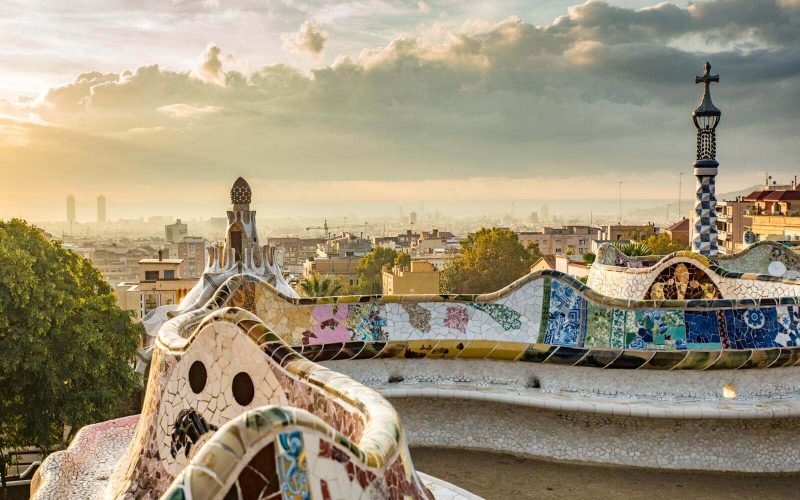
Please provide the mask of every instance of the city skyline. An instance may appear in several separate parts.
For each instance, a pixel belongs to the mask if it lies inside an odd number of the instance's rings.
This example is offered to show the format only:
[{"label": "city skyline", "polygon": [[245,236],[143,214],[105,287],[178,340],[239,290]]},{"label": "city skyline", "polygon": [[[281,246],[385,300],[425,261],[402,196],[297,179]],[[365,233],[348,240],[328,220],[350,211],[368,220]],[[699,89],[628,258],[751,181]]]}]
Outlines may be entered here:
[{"label": "city skyline", "polygon": [[[0,52],[0,162],[0,218],[61,219],[67,193],[86,200],[102,191],[109,199],[109,218],[163,214],[210,216],[206,200],[224,201],[223,185],[236,175],[245,175],[269,203],[294,208],[309,203],[327,211],[345,201],[372,210],[425,201],[482,208],[503,200],[616,199],[618,181],[624,181],[626,199],[676,198],[679,173],[691,173],[693,130],[689,114],[699,100],[692,80],[707,59],[726,77],[714,96],[727,115],[718,139],[724,170],[716,181],[721,193],[760,183],[764,170],[791,179],[798,162],[795,136],[800,70],[796,24],[800,21],[800,5],[796,1],[664,3],[627,1],[578,3],[574,1],[544,1],[535,9],[515,1],[476,7],[434,2],[304,5],[176,2],[168,6],[152,4],[45,8],[43,4],[9,3],[0,8],[0,40],[14,52]],[[38,45],[29,24],[53,27],[54,37]],[[264,22],[257,38],[249,43],[240,36],[254,22]],[[74,36],[77,25],[89,33],[83,38]],[[141,41],[135,50],[128,45],[135,36]]]}]

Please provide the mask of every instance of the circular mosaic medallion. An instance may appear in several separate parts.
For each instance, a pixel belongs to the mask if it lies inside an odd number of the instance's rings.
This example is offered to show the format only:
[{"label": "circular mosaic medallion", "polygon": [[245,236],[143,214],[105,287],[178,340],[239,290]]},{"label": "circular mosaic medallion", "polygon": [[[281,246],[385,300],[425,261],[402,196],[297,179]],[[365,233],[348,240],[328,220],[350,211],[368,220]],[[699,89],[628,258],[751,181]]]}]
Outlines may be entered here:
[{"label": "circular mosaic medallion", "polygon": [[786,266],[782,262],[776,261],[772,261],[768,266],[768,271],[770,275],[778,277],[784,275],[787,271]]}]

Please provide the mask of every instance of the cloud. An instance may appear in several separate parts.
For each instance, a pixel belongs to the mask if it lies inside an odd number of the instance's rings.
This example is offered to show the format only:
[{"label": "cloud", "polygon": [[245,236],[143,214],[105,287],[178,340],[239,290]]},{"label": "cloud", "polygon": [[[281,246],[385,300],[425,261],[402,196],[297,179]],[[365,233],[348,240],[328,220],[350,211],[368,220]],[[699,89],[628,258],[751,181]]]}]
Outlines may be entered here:
[{"label": "cloud", "polygon": [[327,38],[325,34],[319,31],[319,30],[312,20],[305,20],[296,32],[282,35],[285,46],[298,52],[310,55],[316,58],[320,58],[325,49]]},{"label": "cloud", "polygon": [[[131,186],[154,175],[165,181],[215,182],[224,171],[273,182],[374,182],[375,197],[391,197],[391,181],[487,177],[538,179],[549,176],[596,178],[614,170],[630,177],[625,188],[649,197],[652,179],[638,174],[689,172],[693,154],[694,132],[689,115],[702,94],[693,79],[707,59],[722,76],[712,93],[724,116],[718,138],[721,166],[720,182],[758,170],[789,171],[796,163],[797,104],[800,100],[800,42],[790,28],[800,22],[800,8],[785,1],[760,0],[758,13],[741,0],[711,0],[682,8],[664,2],[639,11],[591,1],[574,7],[550,24],[538,26],[513,17],[499,22],[439,23],[354,54],[337,57],[334,63],[306,71],[284,64],[267,64],[250,71],[231,69],[217,44],[207,46],[196,69],[183,71],[152,64],[121,72],[87,71],[32,102],[3,104],[2,114],[39,117],[47,126],[13,124],[14,144],[0,145],[0,160],[8,188],[53,183],[123,182]],[[546,182],[526,182],[530,197],[550,196]],[[320,33],[309,20],[291,39],[302,40],[298,33]],[[314,50],[321,54],[325,47],[324,37]],[[498,197],[507,189],[496,183]]]},{"label": "cloud", "polygon": [[223,70],[223,64],[220,58],[221,49],[211,42],[203,53],[199,65],[193,71],[193,75],[204,82],[217,84],[223,86],[226,84],[226,76]]},{"label": "cloud", "polygon": [[425,14],[430,12],[430,5],[423,1],[419,1],[418,3],[417,1],[417,7],[419,12]]},{"label": "cloud", "polygon": [[166,114],[175,118],[185,118],[197,115],[204,114],[216,113],[220,112],[223,108],[217,106],[203,105],[194,105],[182,103],[178,103],[174,104],[157,107],[156,111]]}]

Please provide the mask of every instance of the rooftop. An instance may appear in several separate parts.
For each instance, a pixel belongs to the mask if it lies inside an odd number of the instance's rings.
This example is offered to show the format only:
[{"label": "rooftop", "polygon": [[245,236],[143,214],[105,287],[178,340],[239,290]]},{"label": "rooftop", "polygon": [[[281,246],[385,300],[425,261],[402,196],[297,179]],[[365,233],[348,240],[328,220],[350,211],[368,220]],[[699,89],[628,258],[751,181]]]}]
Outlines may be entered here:
[{"label": "rooftop", "polygon": [[166,259],[150,258],[146,258],[138,261],[140,265],[141,264],[157,264],[170,265],[181,264],[183,261],[183,259]]}]

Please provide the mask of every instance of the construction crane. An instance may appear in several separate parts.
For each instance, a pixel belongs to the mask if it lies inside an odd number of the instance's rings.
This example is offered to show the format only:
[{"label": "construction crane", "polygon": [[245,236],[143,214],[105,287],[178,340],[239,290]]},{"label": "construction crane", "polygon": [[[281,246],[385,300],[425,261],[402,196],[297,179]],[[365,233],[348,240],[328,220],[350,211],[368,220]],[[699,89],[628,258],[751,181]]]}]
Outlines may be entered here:
[{"label": "construction crane", "polygon": [[[326,237],[330,237],[330,230],[342,229],[341,230],[351,229],[356,226],[347,226],[346,224],[341,226],[329,226],[325,218],[322,226],[315,226],[305,227],[306,231],[323,229]],[[375,224],[370,225],[369,223],[365,222],[363,225],[364,231],[366,234],[367,229],[371,227],[381,227]],[[358,223],[357,227],[361,227],[362,225]]]}]

